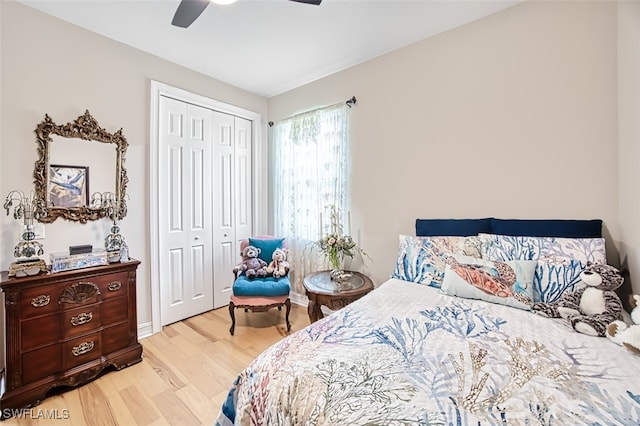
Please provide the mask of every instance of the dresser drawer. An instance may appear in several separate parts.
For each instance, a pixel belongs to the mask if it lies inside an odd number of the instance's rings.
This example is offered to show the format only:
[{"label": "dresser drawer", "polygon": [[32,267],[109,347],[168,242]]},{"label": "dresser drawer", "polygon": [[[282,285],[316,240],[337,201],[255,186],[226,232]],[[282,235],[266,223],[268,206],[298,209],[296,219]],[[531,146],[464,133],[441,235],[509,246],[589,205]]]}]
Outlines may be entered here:
[{"label": "dresser drawer", "polygon": [[121,297],[123,298],[114,299],[103,302],[101,307],[102,313],[102,324],[107,325],[114,324],[119,322],[126,321],[128,317],[129,306],[127,297]]},{"label": "dresser drawer", "polygon": [[78,308],[67,310],[61,314],[61,330],[63,337],[70,337],[89,332],[98,328],[102,325],[100,304],[93,304]]},{"label": "dresser drawer", "polygon": [[40,315],[48,314],[56,311],[59,309],[58,300],[63,288],[55,285],[48,286],[42,286],[26,289],[21,292],[20,305],[22,318],[28,318]]},{"label": "dresser drawer", "polygon": [[106,299],[128,295],[128,277],[129,275],[127,271],[123,272],[105,275],[95,278],[93,281],[99,288],[103,299]]},{"label": "dresser drawer", "polygon": [[68,341],[62,344],[63,369],[69,369],[87,362],[100,358],[102,352],[100,332],[97,332]]},{"label": "dresser drawer", "polygon": [[23,369],[22,373],[23,385],[48,376],[57,373],[61,370],[62,363],[61,350],[60,344],[55,344],[43,348],[28,352],[23,353],[22,358],[22,363]]},{"label": "dresser drawer", "polygon": [[23,321],[21,325],[22,346],[22,350],[26,351],[36,347],[45,345],[57,342],[61,338],[60,327],[60,321],[58,313],[50,315],[34,318]]},{"label": "dresser drawer", "polygon": [[132,336],[129,323],[125,323],[107,328],[103,329],[102,335],[103,353],[108,354],[127,347],[131,344],[135,343],[136,341],[135,335]]}]

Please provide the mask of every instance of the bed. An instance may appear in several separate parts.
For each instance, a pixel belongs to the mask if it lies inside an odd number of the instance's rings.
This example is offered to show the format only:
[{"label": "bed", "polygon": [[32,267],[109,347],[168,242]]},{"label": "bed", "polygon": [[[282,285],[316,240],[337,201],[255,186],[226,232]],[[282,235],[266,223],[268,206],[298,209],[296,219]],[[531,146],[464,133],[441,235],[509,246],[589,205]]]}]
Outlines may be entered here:
[{"label": "bed", "polygon": [[[533,268],[535,277],[521,276],[537,283],[522,291],[527,297],[509,297],[507,302],[461,291],[449,282],[451,265],[438,265],[433,256],[478,262],[485,256],[500,257],[493,235],[449,238],[401,236],[398,260],[392,277],[363,298],[278,342],[256,358],[234,381],[216,424],[323,425],[400,424],[449,425],[640,425],[640,382],[636,378],[640,365],[640,356],[602,337],[593,337],[575,332],[566,321],[546,318],[533,314],[526,306],[526,299],[551,300],[576,286],[575,275],[587,258],[602,256],[604,242],[597,238],[546,238],[514,236],[503,241],[510,257],[518,257]],[[508,241],[520,244],[533,241],[539,246],[519,252]],[[425,241],[437,241],[441,249],[424,250]],[[554,279],[550,279],[549,264],[562,267],[563,277],[552,268]],[[420,242],[422,250],[416,250],[416,241]],[[468,243],[483,240],[479,246]],[[425,263],[425,254],[432,257]]]}]

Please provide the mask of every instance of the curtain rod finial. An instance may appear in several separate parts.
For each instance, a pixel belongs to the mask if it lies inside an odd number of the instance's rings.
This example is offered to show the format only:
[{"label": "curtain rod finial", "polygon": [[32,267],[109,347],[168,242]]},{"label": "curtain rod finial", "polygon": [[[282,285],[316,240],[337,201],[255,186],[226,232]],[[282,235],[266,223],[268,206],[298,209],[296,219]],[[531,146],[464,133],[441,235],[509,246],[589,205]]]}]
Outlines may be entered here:
[{"label": "curtain rod finial", "polygon": [[346,105],[350,108],[357,103],[357,100],[355,96],[352,96],[351,98],[346,101]]}]

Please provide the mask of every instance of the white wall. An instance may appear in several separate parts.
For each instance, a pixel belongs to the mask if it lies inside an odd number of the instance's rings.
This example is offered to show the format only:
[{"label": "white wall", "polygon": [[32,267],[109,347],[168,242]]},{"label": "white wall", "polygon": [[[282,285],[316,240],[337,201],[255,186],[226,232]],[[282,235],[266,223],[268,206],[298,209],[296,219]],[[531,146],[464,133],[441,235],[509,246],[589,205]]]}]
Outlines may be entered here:
[{"label": "white wall", "polygon": [[640,157],[640,1],[619,1],[617,14],[618,22],[618,100],[619,146],[619,203],[620,237],[619,241],[622,264],[629,269],[631,287],[640,294],[640,168],[638,164]]},{"label": "white wall", "polygon": [[420,42],[270,99],[269,119],[275,121],[304,110],[341,101],[355,95],[359,102],[352,112],[352,226],[362,237],[362,245],[375,261],[368,269],[376,284],[387,279],[394,267],[399,234],[414,234],[415,218],[461,218],[468,217],[604,219],[610,262],[617,263],[617,247],[612,243],[621,240],[618,213],[616,6],[614,2],[533,2],[522,3],[499,13]]},{"label": "white wall", "polygon": [[[150,80],[159,81],[261,114],[266,119],[266,99],[105,38],[12,1],[0,1],[0,36],[2,40],[0,90],[2,89],[0,139],[0,194],[4,197],[12,189],[30,190],[33,186],[33,168],[37,155],[34,129],[47,112],[59,125],[74,120],[88,109],[106,131],[114,132],[121,128],[130,145],[126,157],[125,165],[130,180],[127,189],[130,196],[128,215],[121,224],[121,231],[129,244],[131,256],[143,261],[138,272],[138,320],[141,325],[151,321],[149,227],[149,198]],[[45,248],[47,253],[67,250],[69,245],[88,243],[101,248],[110,225],[107,220],[80,224],[59,219],[52,224],[46,224]],[[12,261],[13,247],[18,240],[18,222],[2,214],[0,221],[0,269],[6,270]],[[266,124],[261,122],[262,140],[266,140]]]}]

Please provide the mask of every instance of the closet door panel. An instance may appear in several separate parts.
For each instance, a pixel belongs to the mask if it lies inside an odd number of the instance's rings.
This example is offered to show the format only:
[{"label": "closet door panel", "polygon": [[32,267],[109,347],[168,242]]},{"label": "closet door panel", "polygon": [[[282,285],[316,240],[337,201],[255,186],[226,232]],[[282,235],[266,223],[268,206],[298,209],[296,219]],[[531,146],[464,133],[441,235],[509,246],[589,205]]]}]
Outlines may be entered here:
[{"label": "closet door panel", "polygon": [[239,247],[236,237],[236,206],[235,202],[236,192],[234,150],[235,139],[234,124],[234,116],[219,112],[213,112],[213,155],[214,159],[213,196],[214,264],[214,307],[219,307],[228,304],[233,280],[232,269],[239,260]]},{"label": "closet door panel", "polygon": [[252,221],[252,172],[253,168],[252,161],[252,122],[248,120],[237,117],[235,117],[235,148],[234,152],[235,170],[234,178],[236,187],[235,196],[236,198],[234,203],[236,207],[235,217],[236,229],[236,239],[239,241],[252,235],[253,226]]},{"label": "closet door panel", "polygon": [[161,321],[164,325],[213,309],[212,213],[211,188],[211,158],[212,154],[211,137],[211,110],[182,102],[171,98],[161,97],[160,103],[159,162],[161,166],[159,176],[159,203],[161,207],[159,214],[159,234]]}]

